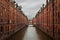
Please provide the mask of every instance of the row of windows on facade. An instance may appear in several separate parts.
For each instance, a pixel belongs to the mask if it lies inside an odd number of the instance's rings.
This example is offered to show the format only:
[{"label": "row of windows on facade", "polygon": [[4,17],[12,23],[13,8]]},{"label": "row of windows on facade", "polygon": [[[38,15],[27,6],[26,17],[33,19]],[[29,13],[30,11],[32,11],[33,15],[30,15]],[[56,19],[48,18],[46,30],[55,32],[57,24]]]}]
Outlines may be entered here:
[{"label": "row of windows on facade", "polygon": [[[11,20],[9,20],[8,19],[7,24],[11,23]],[[0,22],[3,22],[3,19],[0,19]],[[14,20],[13,23],[14,25]]]},{"label": "row of windows on facade", "polygon": [[[8,19],[7,24],[14,23],[12,24],[19,23],[19,21],[15,21],[9,20]],[[3,19],[0,19],[0,23],[4,22]],[[21,23],[23,23],[22,21]]]},{"label": "row of windows on facade", "polygon": [[[3,26],[0,25],[0,32],[3,32]],[[8,28],[7,32],[8,30],[9,32],[9,27],[11,26],[7,26]],[[23,25],[22,23],[21,25]],[[19,26],[18,24],[17,26]]]}]

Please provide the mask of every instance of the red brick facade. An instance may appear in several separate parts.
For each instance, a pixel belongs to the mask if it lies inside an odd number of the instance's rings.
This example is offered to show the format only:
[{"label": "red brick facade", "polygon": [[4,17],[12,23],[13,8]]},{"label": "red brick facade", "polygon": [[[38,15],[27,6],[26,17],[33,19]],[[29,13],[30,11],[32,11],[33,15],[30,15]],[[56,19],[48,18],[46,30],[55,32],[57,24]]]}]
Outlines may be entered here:
[{"label": "red brick facade", "polygon": [[32,20],[32,23],[35,27],[36,25],[36,19],[34,17]]},{"label": "red brick facade", "polygon": [[38,26],[38,28],[39,28],[47,34],[57,40],[60,40],[60,0],[50,0],[49,4],[47,1],[47,5],[41,10],[41,13],[40,10],[36,16],[36,20],[38,20],[36,22]]},{"label": "red brick facade", "polygon": [[5,33],[13,33],[13,30],[15,32],[19,30],[25,26],[29,25],[28,24],[28,20],[26,16],[24,15],[22,11],[14,7],[14,3],[13,3],[8,0],[0,0],[0,32]]}]

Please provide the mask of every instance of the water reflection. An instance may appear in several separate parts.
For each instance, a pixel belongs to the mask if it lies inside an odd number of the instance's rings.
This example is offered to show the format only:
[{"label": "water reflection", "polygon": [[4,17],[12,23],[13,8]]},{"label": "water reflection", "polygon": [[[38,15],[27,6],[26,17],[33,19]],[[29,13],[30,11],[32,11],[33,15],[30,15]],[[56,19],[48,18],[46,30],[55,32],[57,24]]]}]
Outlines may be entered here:
[{"label": "water reflection", "polygon": [[23,40],[24,34],[25,36],[25,32],[27,28],[26,26],[24,29],[22,29],[7,39],[10,40]]},{"label": "water reflection", "polygon": [[53,40],[47,36],[35,27],[31,26],[30,26],[26,28],[24,28],[9,38],[8,40]]},{"label": "water reflection", "polygon": [[40,29],[36,28],[36,31],[40,40],[52,40],[52,38],[51,38],[42,32]]},{"label": "water reflection", "polygon": [[23,39],[24,40],[39,40],[38,36],[35,30],[35,27],[33,27],[29,26],[27,30]]}]

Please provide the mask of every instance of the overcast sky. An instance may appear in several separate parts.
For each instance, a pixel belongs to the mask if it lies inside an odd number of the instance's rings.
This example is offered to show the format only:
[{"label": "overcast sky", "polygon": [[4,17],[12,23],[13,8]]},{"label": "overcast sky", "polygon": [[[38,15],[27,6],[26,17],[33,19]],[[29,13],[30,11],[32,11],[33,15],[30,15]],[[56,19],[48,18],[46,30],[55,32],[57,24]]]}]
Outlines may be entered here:
[{"label": "overcast sky", "polygon": [[17,0],[15,1],[19,4],[17,5],[22,5],[22,9],[25,15],[27,15],[29,19],[32,19],[36,14],[41,7],[43,3],[44,5],[46,1],[47,0]]}]

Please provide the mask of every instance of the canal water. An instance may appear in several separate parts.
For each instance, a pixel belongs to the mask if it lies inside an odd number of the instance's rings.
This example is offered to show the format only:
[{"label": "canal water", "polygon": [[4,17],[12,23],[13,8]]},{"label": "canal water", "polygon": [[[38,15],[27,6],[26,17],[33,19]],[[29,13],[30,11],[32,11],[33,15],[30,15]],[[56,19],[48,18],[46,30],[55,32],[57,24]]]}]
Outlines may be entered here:
[{"label": "canal water", "polygon": [[29,25],[29,26],[22,29],[7,39],[10,40],[53,40],[51,38],[45,35],[45,34],[35,27],[32,26],[34,25]]}]

